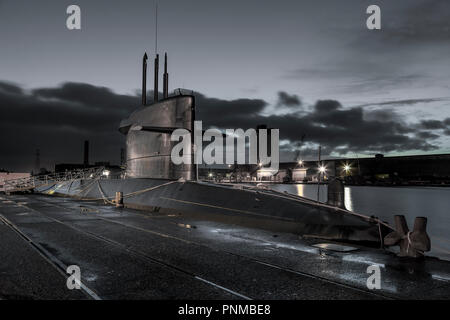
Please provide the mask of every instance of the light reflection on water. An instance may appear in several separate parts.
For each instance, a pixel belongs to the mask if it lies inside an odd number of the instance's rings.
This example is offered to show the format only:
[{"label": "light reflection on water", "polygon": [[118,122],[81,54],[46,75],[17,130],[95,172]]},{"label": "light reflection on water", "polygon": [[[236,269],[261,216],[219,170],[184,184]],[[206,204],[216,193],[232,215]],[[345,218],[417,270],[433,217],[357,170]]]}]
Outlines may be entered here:
[{"label": "light reflection on water", "polygon": [[353,206],[352,193],[352,189],[349,187],[345,187],[344,190],[344,202],[345,206],[348,210],[353,211]]},{"label": "light reflection on water", "polygon": [[297,195],[304,197],[305,197],[304,192],[304,185],[302,184],[298,184],[296,185],[297,191]]},{"label": "light reflection on water", "polygon": [[[436,256],[450,261],[450,188],[410,187],[399,187],[395,188],[389,187],[355,186],[345,186],[345,202],[346,208],[352,211],[368,215],[374,215],[394,225],[394,215],[399,214],[405,215],[410,229],[412,229],[415,217],[420,216],[424,216],[428,218],[428,223],[427,230],[430,236],[432,243],[432,250],[427,255]],[[317,200],[317,192],[318,186],[311,184],[275,184],[270,187],[281,192],[286,191],[290,193],[311,199]],[[319,200],[323,202],[327,201],[327,185],[320,185],[320,191]]]}]

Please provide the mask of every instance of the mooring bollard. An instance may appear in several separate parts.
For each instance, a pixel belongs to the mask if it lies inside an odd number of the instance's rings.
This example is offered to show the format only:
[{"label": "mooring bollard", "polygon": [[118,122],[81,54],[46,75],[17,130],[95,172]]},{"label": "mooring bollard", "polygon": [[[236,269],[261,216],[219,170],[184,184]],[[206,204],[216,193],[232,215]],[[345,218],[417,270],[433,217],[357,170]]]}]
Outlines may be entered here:
[{"label": "mooring bollard", "polygon": [[327,204],[330,205],[345,209],[345,191],[343,181],[337,178],[335,178],[329,182],[328,187],[327,200]]},{"label": "mooring bollard", "polygon": [[404,257],[413,257],[415,258],[422,257],[426,251],[430,251],[431,247],[431,240],[426,232],[427,218],[425,217],[415,217],[414,227],[412,232],[409,231],[405,217],[402,215],[395,215],[395,223],[396,231],[390,233],[383,239],[386,246],[400,245],[400,251],[397,256]]},{"label": "mooring bollard", "polygon": [[123,207],[123,193],[121,192],[116,192],[115,197],[115,201],[116,207]]}]

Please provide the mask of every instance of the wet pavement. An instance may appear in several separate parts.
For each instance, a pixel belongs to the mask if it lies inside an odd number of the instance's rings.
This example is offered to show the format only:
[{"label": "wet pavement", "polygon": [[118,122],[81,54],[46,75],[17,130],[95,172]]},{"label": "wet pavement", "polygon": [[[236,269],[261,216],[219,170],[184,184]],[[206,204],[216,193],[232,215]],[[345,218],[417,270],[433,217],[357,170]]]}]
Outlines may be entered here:
[{"label": "wet pavement", "polygon": [[[177,213],[156,213],[117,208],[103,203],[37,195],[0,195],[0,299],[448,299],[450,295],[450,262],[428,257],[419,261],[403,260],[384,250],[354,246],[342,252],[314,246],[327,241],[302,239],[292,234],[277,233],[183,216]],[[81,271],[82,290],[68,290],[66,268],[71,265],[78,265]],[[373,265],[379,267],[381,274],[381,289],[368,290],[366,283],[369,275],[367,268]]]}]

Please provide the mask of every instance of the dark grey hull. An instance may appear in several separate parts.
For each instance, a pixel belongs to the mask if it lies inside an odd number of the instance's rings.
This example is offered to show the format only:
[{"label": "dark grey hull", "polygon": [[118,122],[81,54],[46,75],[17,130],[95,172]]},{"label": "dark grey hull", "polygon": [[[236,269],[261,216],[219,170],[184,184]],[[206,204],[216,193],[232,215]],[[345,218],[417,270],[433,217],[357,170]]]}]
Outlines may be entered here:
[{"label": "dark grey hull", "polygon": [[315,237],[338,241],[357,242],[380,246],[380,239],[391,229],[369,217],[358,215],[339,208],[316,203],[307,199],[286,194],[246,187],[195,182],[183,182],[160,179],[143,179],[79,180],[61,183],[36,189],[35,191],[53,195],[68,196],[88,200],[104,200],[111,201],[119,191],[123,193],[123,202],[126,207],[150,211],[163,211],[190,216],[206,220],[213,220],[283,232],[291,232],[306,237]]}]

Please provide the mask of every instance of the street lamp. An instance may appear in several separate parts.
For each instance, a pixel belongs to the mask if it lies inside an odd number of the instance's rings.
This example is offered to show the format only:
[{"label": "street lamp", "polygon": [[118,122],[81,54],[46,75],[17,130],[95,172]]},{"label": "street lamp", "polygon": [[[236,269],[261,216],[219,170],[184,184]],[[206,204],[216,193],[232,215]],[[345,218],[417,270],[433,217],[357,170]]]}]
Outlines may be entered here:
[{"label": "street lamp", "polygon": [[320,167],[319,165],[319,172],[321,173],[325,173],[326,169],[322,164]]},{"label": "street lamp", "polygon": [[347,161],[346,163],[343,163],[342,170],[342,171],[346,176],[350,174],[352,169],[351,167],[351,163],[350,165]]}]

